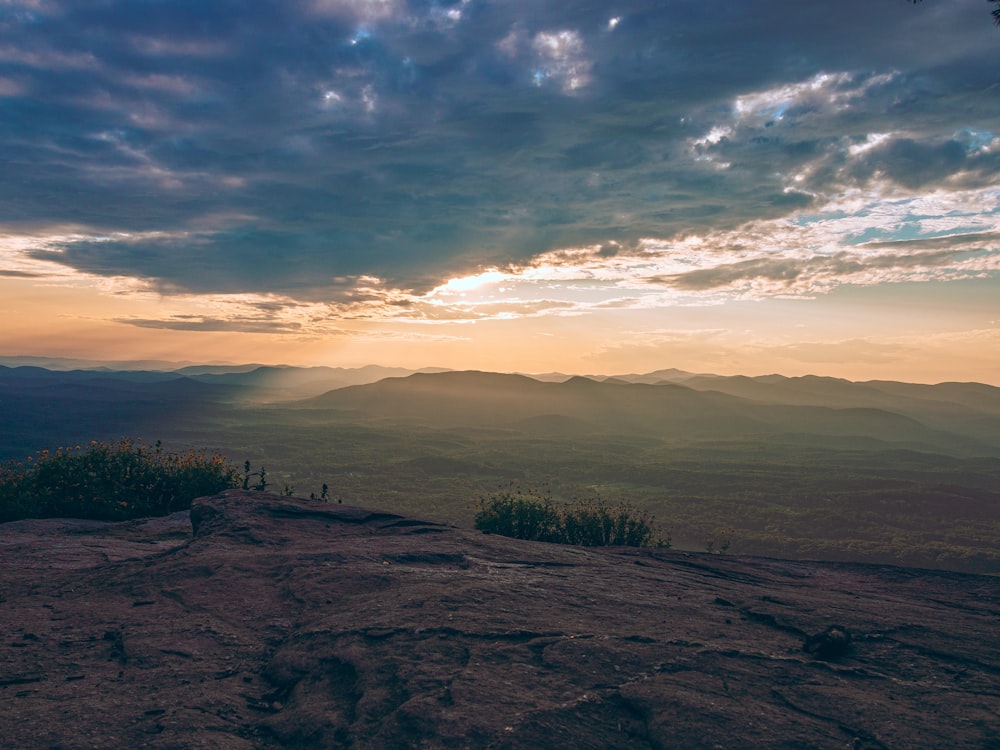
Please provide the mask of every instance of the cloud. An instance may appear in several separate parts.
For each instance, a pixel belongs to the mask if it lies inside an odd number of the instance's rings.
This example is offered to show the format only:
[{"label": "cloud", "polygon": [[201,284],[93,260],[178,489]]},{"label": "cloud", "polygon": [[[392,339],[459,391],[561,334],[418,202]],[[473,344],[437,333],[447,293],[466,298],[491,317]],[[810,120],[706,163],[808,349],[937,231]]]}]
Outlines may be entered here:
[{"label": "cloud", "polygon": [[1000,246],[1000,232],[981,232],[979,233],[964,233],[951,235],[928,237],[917,239],[896,240],[866,243],[867,247],[878,248],[897,248],[920,249],[927,248],[931,249],[984,244],[996,246]]},{"label": "cloud", "polygon": [[194,332],[230,332],[283,335],[292,336],[299,340],[345,336],[353,334],[333,322],[334,315],[328,303],[306,303],[287,297],[250,294],[229,294],[225,295],[203,295],[147,300],[146,308],[163,314],[153,316],[137,314],[117,317],[113,322],[141,328]]},{"label": "cloud", "polygon": [[[805,279],[834,281],[847,233],[818,249],[800,238],[776,253],[752,238],[759,228],[827,220],[841,206],[862,202],[869,227],[896,203],[944,193],[981,195],[1000,179],[1000,147],[993,129],[1000,116],[995,68],[981,64],[995,49],[995,34],[975,7],[946,1],[925,7],[848,0],[835,6],[768,0],[719,12],[693,0],[667,4],[644,0],[623,3],[358,0],[266,0],[239,7],[217,1],[153,3],[6,2],[0,25],[0,151],[6,155],[0,186],[0,234],[13,234],[19,225],[74,227],[73,237],[0,248],[0,257],[42,261],[91,276],[131,279],[162,294],[272,294],[309,303],[329,302],[345,315],[426,314],[417,303],[446,280],[494,268],[567,270],[558,253],[579,248],[605,248],[577,268],[609,283],[637,286],[657,278],[690,295],[754,280],[777,284]],[[687,269],[675,267],[682,251],[633,252],[630,248],[678,247],[694,236],[706,238]],[[992,231],[994,205],[984,200],[979,218],[966,216],[965,231]],[[733,233],[744,233],[749,255],[717,253],[708,237],[733,245]],[[582,309],[573,296],[553,306],[551,315]],[[952,221],[945,211],[909,222]],[[585,304],[620,304],[621,292]],[[850,262],[875,268],[855,250]],[[889,231],[877,240],[906,239]]]},{"label": "cloud", "polygon": [[[813,292],[825,284],[864,283],[877,274],[879,283],[934,279],[934,270],[944,268],[960,269],[963,264],[959,253],[951,250],[907,255],[888,254],[880,255],[840,252],[830,256],[815,256],[807,258],[759,258],[692,271],[665,278],[660,277],[650,280],[688,290],[708,290],[756,281],[777,282],[791,291],[797,288]],[[977,274],[983,269],[975,262],[966,274]]]},{"label": "cloud", "polygon": [[860,181],[870,180],[874,175],[883,176],[905,188],[916,190],[928,185],[946,183],[955,178],[963,178],[963,182],[974,181],[979,184],[989,184],[995,181],[1000,171],[1000,150],[970,155],[968,145],[954,139],[930,141],[902,137],[889,139],[864,152],[864,156],[849,167],[851,175]]},{"label": "cloud", "polygon": [[301,324],[262,320],[231,320],[204,318],[192,316],[177,316],[179,317],[160,320],[131,318],[119,318],[116,322],[143,328],[161,329],[182,331],[217,332],[233,332],[279,334],[297,333],[302,330]]},{"label": "cloud", "polygon": [[357,21],[366,21],[370,22],[393,18],[399,15],[406,5],[399,0],[313,0],[307,5],[316,15],[351,19]]},{"label": "cloud", "polygon": [[540,31],[533,37],[531,46],[539,65],[532,75],[536,85],[540,86],[550,79],[556,81],[566,93],[572,93],[584,87],[589,83],[592,64],[587,57],[584,43],[580,34],[575,30]]}]

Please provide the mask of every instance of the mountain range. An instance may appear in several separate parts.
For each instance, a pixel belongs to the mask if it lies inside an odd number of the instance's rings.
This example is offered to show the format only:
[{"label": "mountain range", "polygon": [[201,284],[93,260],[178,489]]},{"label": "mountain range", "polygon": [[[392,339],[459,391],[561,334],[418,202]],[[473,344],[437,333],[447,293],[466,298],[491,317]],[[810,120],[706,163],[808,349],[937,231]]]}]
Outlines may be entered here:
[{"label": "mountain range", "polygon": [[973,572],[1000,572],[1000,388],[978,383],[917,384],[885,381],[853,382],[829,377],[719,376],[669,370],[607,378],[436,370],[191,366],[176,370],[56,370],[24,365],[0,368],[0,461],[24,459],[37,451],[129,436],[162,442],[167,449],[204,448],[267,469],[270,487],[307,496],[327,485],[332,496],[353,503],[469,526],[474,515],[474,500],[511,483],[550,490],[558,500],[599,496],[630,501],[656,515],[682,549],[699,549],[707,538],[736,536],[740,552],[789,558],[886,562]]},{"label": "mountain range", "polygon": [[767,376],[763,378],[693,376],[682,383],[663,381],[653,384],[612,379],[602,381],[576,376],[562,382],[545,382],[521,375],[474,372],[443,372],[380,380],[376,383],[341,388],[296,404],[297,408],[334,410],[372,419],[465,427],[491,427],[548,432],[606,432],[663,437],[722,438],[753,435],[856,436],[909,447],[969,455],[993,455],[1000,451],[1000,389],[979,384],[949,383],[933,386],[886,382],[856,383],[832,378]]},{"label": "mountain range", "polygon": [[0,404],[7,416],[7,451],[14,433],[36,433],[57,425],[63,417],[73,423],[89,418],[119,430],[132,421],[150,425],[197,409],[215,412],[263,402],[298,412],[332,413],[380,423],[394,422],[449,427],[509,429],[544,434],[606,433],[678,438],[791,437],[807,441],[851,437],[908,448],[966,456],[1000,456],[1000,388],[978,383],[917,384],[887,381],[854,382],[830,377],[738,376],[698,375],[677,370],[603,378],[550,374],[536,378],[525,375],[435,369],[417,371],[373,366],[362,368],[188,366],[175,371],[137,370],[51,370],[34,366],[0,367]]}]

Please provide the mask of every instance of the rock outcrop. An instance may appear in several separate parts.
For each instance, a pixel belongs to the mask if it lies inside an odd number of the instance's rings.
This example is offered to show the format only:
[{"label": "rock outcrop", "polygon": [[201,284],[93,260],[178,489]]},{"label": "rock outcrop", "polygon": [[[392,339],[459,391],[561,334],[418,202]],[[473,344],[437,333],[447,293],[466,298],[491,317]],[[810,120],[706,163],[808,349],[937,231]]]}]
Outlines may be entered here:
[{"label": "rock outcrop", "polygon": [[190,513],[116,524],[61,520],[15,522],[0,526],[0,734],[4,748],[21,748],[552,748],[1000,748],[1000,579],[888,567],[787,561],[635,549],[587,549],[518,541],[358,508],[238,491],[196,501]]}]

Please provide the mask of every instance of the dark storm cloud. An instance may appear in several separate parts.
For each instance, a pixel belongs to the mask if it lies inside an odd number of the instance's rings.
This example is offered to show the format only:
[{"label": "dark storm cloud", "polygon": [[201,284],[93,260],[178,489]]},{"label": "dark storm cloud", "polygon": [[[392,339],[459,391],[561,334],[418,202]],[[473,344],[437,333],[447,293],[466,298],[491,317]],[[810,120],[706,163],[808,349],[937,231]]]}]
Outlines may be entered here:
[{"label": "dark storm cloud", "polygon": [[[317,284],[335,285],[333,267],[339,261],[324,252],[329,245],[309,233],[278,233],[251,228],[200,235],[188,234],[177,237],[149,237],[70,242],[60,249],[35,250],[30,255],[35,259],[59,262],[97,275],[133,277],[146,280],[164,293],[187,291],[198,293],[266,290],[273,276],[278,274],[284,291],[305,290]],[[341,238],[341,246],[350,244],[351,240]],[[346,256],[348,260],[363,253]]]},{"label": "dark storm cloud", "polygon": [[970,178],[980,185],[994,183],[1000,173],[1000,154],[970,155],[966,144],[956,139],[950,139],[938,142],[922,142],[907,138],[897,138],[884,145],[872,150],[852,168],[852,172],[863,181],[869,179],[874,173],[881,173],[902,186],[913,189],[945,181],[960,173],[969,173]]},{"label": "dark storm cloud", "polygon": [[[810,205],[831,185],[865,184],[880,175],[914,190],[960,178],[970,185],[997,180],[997,157],[982,149],[990,125],[1000,121],[1000,98],[982,93],[999,81],[994,67],[982,63],[996,53],[998,35],[977,3],[939,0],[914,7],[902,0],[845,0],[834,5],[773,0],[719,6],[696,0],[626,3],[345,0],[226,1],[8,0],[0,5],[0,225],[69,225],[88,228],[94,239],[53,242],[33,255],[99,275],[140,277],[162,291],[271,291],[309,299],[350,296],[354,278],[372,276],[401,289],[427,290],[445,278],[492,265],[522,262],[543,251],[575,245],[627,246],[642,237],[664,238],[781,216]],[[813,80],[823,72],[841,76],[779,98],[750,95]],[[871,133],[897,133],[871,149],[851,151]],[[786,273],[763,263],[761,275]],[[714,127],[726,134],[705,140]]]}]

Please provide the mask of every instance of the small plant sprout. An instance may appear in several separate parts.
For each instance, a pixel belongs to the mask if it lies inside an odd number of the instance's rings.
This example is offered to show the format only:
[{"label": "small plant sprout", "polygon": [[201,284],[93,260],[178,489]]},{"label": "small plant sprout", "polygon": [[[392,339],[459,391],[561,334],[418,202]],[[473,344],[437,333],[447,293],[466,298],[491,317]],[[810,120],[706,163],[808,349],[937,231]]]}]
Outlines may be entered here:
[{"label": "small plant sprout", "polygon": [[[244,462],[244,473],[242,489],[246,490],[265,491],[268,484],[266,480],[266,470],[263,466],[256,472],[251,472],[251,462],[248,460]],[[251,486],[250,481],[250,477],[257,477],[256,483]]]},{"label": "small plant sprout", "polygon": [[327,502],[330,500],[329,495],[329,488],[327,484],[323,482],[320,494],[318,497],[314,492],[310,492],[310,500],[317,500]]},{"label": "small plant sprout", "polygon": [[725,554],[729,549],[732,543],[736,531],[732,528],[727,527],[725,528],[720,528],[706,537],[706,542],[705,547],[707,552],[711,554],[718,550],[718,554]]}]

